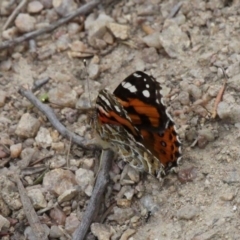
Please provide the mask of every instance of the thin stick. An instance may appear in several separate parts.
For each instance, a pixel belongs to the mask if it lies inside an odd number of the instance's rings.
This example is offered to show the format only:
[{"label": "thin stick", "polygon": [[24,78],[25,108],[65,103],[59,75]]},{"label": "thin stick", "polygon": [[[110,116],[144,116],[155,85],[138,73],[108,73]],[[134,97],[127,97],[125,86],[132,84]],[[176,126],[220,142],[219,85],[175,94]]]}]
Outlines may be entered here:
[{"label": "thin stick", "polygon": [[36,240],[46,240],[48,239],[46,231],[40,221],[35,211],[24,187],[18,175],[16,173],[15,178],[16,182],[18,187],[18,189],[21,199],[24,211],[28,220],[30,227],[31,225],[32,232]]},{"label": "thin stick", "polygon": [[109,172],[114,154],[111,150],[106,150],[102,152],[101,159],[101,168],[97,177],[96,183],[93,190],[89,203],[85,212],[81,223],[77,229],[75,231],[73,235],[73,240],[84,240],[90,226],[90,225],[96,216],[97,216],[103,194],[104,193],[109,180]]},{"label": "thin stick", "polygon": [[19,93],[23,96],[25,97],[46,116],[55,129],[64,137],[70,140],[78,145],[84,149],[91,149],[89,146],[89,148],[84,145],[84,139],[68,130],[66,128],[57,118],[55,114],[51,108],[48,105],[44,104],[36,98],[36,97],[31,91],[21,88],[20,87]]},{"label": "thin stick", "polygon": [[19,37],[12,40],[3,42],[0,46],[0,50],[1,50],[12,47],[24,41],[35,38],[40,35],[44,33],[48,33],[52,31],[61,25],[65,24],[66,23],[72,19],[80,15],[85,15],[91,12],[91,10],[97,6],[101,1],[102,0],[94,0],[90,2],[77,9],[76,11],[68,15],[64,18],[60,19],[56,22],[44,28],[34,31],[27,33]]},{"label": "thin stick", "polygon": [[22,0],[19,4],[14,10],[7,20],[3,27],[2,31],[3,31],[8,28],[11,23],[12,23],[17,15],[26,4],[29,1],[27,0]]},{"label": "thin stick", "polygon": [[217,115],[217,109],[218,105],[221,101],[225,90],[226,88],[227,81],[227,77],[225,72],[222,68],[225,77],[223,85],[219,91],[217,96],[215,100],[214,107],[212,113],[212,118],[214,119]]}]

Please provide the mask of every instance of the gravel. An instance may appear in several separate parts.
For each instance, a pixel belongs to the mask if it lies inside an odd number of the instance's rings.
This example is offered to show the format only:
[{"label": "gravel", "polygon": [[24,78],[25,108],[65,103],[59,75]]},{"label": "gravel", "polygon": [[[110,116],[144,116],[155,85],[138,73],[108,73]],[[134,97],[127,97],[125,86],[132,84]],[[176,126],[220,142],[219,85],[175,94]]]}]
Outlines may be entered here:
[{"label": "gravel", "polygon": [[[161,84],[165,102],[175,122],[183,144],[183,158],[176,174],[171,174],[160,182],[150,176],[142,174],[133,169],[120,158],[116,156],[110,172],[110,181],[101,205],[99,216],[103,218],[92,224],[88,238],[109,239],[141,239],[181,240],[188,239],[200,240],[209,239],[239,239],[239,193],[240,171],[239,156],[240,92],[239,15],[238,10],[240,6],[238,1],[184,1],[180,5],[175,1],[156,1],[151,3],[142,1],[120,1],[114,4],[101,6],[85,17],[80,16],[50,33],[42,35],[33,40],[33,45],[26,42],[0,53],[0,233],[1,239],[32,239],[32,230],[28,226],[17,187],[11,176],[12,173],[19,173],[34,207],[49,234],[49,239],[69,239],[81,221],[91,196],[100,164],[97,152],[88,151],[78,148],[70,141],[63,138],[49,123],[47,118],[17,92],[20,87],[31,88],[34,82],[48,77],[49,81],[35,93],[38,98],[50,105],[60,121],[70,130],[89,140],[96,138],[90,123],[92,116],[89,106],[94,107],[94,101],[100,89],[107,87],[112,90],[127,76],[138,69],[153,75]],[[2,41],[9,40],[51,24],[79,7],[79,1],[50,1],[43,0],[30,2],[21,11],[10,26],[2,32]],[[0,5],[1,18],[0,25],[3,26],[16,6],[16,2],[10,5],[8,1],[3,1]],[[223,85],[225,76],[222,69],[226,71],[227,81],[225,92],[217,107],[217,118],[211,119],[216,97]],[[83,62],[82,58],[87,58],[87,68]],[[176,7],[181,7],[177,13]]]}]

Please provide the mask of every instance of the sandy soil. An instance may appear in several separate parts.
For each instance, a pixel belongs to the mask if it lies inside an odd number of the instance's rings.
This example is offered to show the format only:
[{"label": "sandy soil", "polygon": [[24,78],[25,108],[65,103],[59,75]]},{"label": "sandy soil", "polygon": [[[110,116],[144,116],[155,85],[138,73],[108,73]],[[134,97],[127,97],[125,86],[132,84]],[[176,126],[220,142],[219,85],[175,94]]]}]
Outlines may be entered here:
[{"label": "sandy soil", "polygon": [[[130,207],[140,212],[140,206],[152,212],[148,220],[143,219],[135,225],[128,221],[123,224],[124,229],[133,228],[137,232],[128,239],[171,240],[217,240],[221,239],[232,240],[240,239],[240,205],[239,197],[240,171],[240,115],[237,107],[240,101],[239,93],[240,75],[240,47],[239,43],[240,35],[239,26],[240,18],[238,1],[183,1],[182,7],[175,17],[166,20],[177,1],[163,1],[155,0],[148,2],[130,0],[106,7],[106,14],[114,18],[115,22],[122,23],[130,28],[127,40],[114,39],[115,45],[110,52],[101,56],[102,48],[96,53],[94,61],[89,59],[89,68],[85,69],[82,58],[69,58],[69,48],[62,51],[58,48],[51,56],[41,59],[32,57],[28,47],[9,50],[7,55],[2,56],[2,62],[11,61],[11,67],[8,71],[1,70],[0,89],[7,93],[7,99],[1,109],[1,117],[6,117],[12,121],[7,130],[1,123],[1,134],[7,134],[16,143],[25,143],[27,139],[22,139],[13,134],[22,114],[28,110],[38,118],[40,114],[35,110],[29,110],[29,104],[17,93],[19,86],[47,76],[52,79],[40,92],[45,92],[63,83],[74,89],[79,89],[86,85],[86,81],[94,70],[92,63],[98,65],[98,73],[94,80],[90,80],[90,92],[92,96],[96,96],[96,90],[109,85],[114,86],[134,71],[141,70],[153,75],[161,83],[166,96],[166,100],[178,128],[183,145],[183,156],[178,171],[184,171],[188,168],[192,176],[188,182],[181,183],[176,174],[169,175],[160,183],[148,175],[143,183],[145,189],[142,198],[133,197]],[[161,33],[165,31],[167,42],[171,45],[157,48],[147,46],[143,39],[147,34],[143,24],[150,26],[153,32]],[[227,103],[228,109],[219,110],[223,115],[211,119],[211,113],[217,93],[222,87],[224,80],[222,69],[226,71],[229,78],[222,102]],[[49,50],[58,40],[57,36],[68,32],[65,25],[55,30],[51,36],[47,35],[46,40],[38,39],[43,44],[37,47],[40,55],[45,49]],[[75,40],[80,39],[88,45],[88,31],[75,33],[69,38],[71,43]],[[59,111],[57,112],[67,126],[71,130],[84,126],[80,116],[74,124],[69,124]],[[188,36],[187,40],[181,37],[176,43],[170,30],[172,26]],[[119,223],[106,219],[105,223],[115,229],[115,239],[120,239],[116,233],[120,227]],[[7,17],[3,17],[0,21],[1,27],[5,22]],[[42,124],[49,129],[49,124],[42,119]],[[207,101],[202,104],[195,103],[197,100]],[[185,103],[183,97],[187,93],[189,94]],[[104,9],[99,9],[96,12],[97,16]],[[63,141],[67,145],[69,141]],[[196,139],[195,145],[191,146]]]}]

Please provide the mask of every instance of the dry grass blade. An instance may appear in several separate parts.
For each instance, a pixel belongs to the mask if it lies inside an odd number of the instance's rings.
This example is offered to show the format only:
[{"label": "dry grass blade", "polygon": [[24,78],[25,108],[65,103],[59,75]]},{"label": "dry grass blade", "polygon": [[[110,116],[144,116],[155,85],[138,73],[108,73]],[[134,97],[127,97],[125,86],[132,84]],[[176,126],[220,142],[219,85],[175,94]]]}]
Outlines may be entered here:
[{"label": "dry grass blade", "polygon": [[217,96],[215,100],[214,107],[212,113],[212,118],[214,119],[217,115],[217,109],[218,105],[221,101],[225,90],[226,89],[227,79],[226,75],[223,69],[223,72],[225,76],[224,82],[223,85],[219,91]]},{"label": "dry grass blade", "polygon": [[3,31],[9,27],[10,25],[14,20],[17,15],[26,4],[27,4],[28,0],[22,0],[12,13],[7,20],[3,27],[2,31]]}]

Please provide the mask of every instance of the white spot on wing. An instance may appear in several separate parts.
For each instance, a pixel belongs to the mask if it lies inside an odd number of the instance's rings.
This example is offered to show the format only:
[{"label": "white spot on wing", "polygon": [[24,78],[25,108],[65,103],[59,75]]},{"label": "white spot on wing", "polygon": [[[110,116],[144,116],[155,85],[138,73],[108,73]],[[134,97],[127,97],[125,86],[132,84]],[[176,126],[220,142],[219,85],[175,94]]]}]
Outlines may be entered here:
[{"label": "white spot on wing", "polygon": [[181,162],[182,157],[179,157],[177,160],[177,164],[179,164],[180,160]]},{"label": "white spot on wing", "polygon": [[157,100],[156,98],[156,103],[159,104],[160,103],[158,98]]},{"label": "white spot on wing", "polygon": [[111,107],[111,105],[108,99],[102,95],[99,96],[102,100],[103,101],[110,107]]},{"label": "white spot on wing", "polygon": [[132,94],[133,93],[137,91],[136,87],[128,82],[124,82],[123,84],[122,82],[122,87],[129,90]]},{"label": "white spot on wing", "polygon": [[133,93],[136,92],[137,92],[137,90],[135,86],[134,85],[130,85],[132,86],[129,88],[129,91]]},{"label": "white spot on wing", "polygon": [[162,97],[161,100],[162,105],[166,106],[165,105],[165,103]]},{"label": "white spot on wing", "polygon": [[166,114],[171,121],[174,122],[173,118],[172,117],[169,113],[167,109],[166,111]]},{"label": "white spot on wing", "polygon": [[181,142],[178,136],[177,135],[177,140],[180,144]]},{"label": "white spot on wing", "polygon": [[169,122],[171,121],[168,120],[165,126],[165,129],[167,129],[169,125]]},{"label": "white spot on wing", "polygon": [[146,84],[146,88],[149,88],[149,84]]},{"label": "white spot on wing", "polygon": [[174,127],[174,129],[176,133],[178,133],[178,129],[177,131],[175,124]]},{"label": "white spot on wing", "polygon": [[117,112],[121,112],[121,111],[119,107],[115,105],[116,106],[114,106]]},{"label": "white spot on wing", "polygon": [[136,72],[132,74],[134,75],[132,76],[139,78],[143,76],[141,74],[137,74]]},{"label": "white spot on wing", "polygon": [[142,94],[145,95],[143,96],[147,98],[150,97],[150,92],[148,90],[144,90],[143,92],[142,90]]}]

